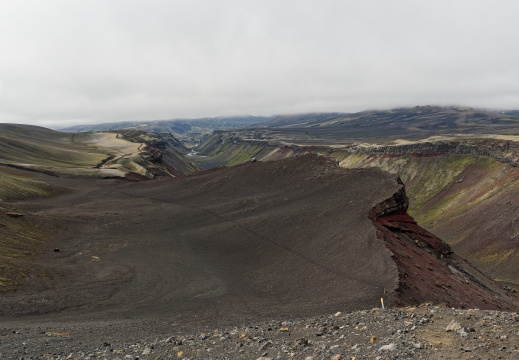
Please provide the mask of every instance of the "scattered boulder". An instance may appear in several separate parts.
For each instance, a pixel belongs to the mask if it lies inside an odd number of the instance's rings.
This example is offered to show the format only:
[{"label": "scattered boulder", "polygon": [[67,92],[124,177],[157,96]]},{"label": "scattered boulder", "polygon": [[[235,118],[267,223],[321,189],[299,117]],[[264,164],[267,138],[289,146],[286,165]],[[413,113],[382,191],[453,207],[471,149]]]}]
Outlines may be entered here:
[{"label": "scattered boulder", "polygon": [[397,349],[397,345],[393,343],[390,344],[381,346],[378,351],[395,351]]},{"label": "scattered boulder", "polygon": [[24,215],[20,213],[16,212],[11,212],[13,211],[9,212],[8,212],[4,214],[10,217],[15,218],[23,217]]},{"label": "scattered boulder", "polygon": [[456,332],[461,329],[462,329],[462,325],[458,322],[454,320],[452,320],[449,324],[446,329],[447,332]]}]

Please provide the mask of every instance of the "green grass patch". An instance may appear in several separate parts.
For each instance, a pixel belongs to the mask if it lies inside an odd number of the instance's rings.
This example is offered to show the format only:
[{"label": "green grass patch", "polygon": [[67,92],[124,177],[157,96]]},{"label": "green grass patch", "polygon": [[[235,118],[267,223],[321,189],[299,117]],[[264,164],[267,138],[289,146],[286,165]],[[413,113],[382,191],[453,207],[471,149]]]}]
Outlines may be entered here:
[{"label": "green grass patch", "polygon": [[31,270],[29,265],[32,258],[37,251],[46,241],[51,229],[55,237],[60,233],[48,221],[37,216],[19,214],[13,217],[10,211],[0,207],[0,290],[6,291],[11,289],[17,285],[23,278],[27,277]]},{"label": "green grass patch", "polygon": [[[437,224],[449,219],[466,211],[494,194],[489,190],[492,186],[492,181],[485,186],[480,181],[470,185],[464,185],[461,190],[450,190],[455,182],[462,182],[472,177],[471,173],[466,170],[476,168],[480,171],[486,171],[490,173],[498,172],[504,165],[497,161],[487,157],[471,155],[448,155],[439,157],[425,166],[420,167],[416,177],[408,181],[407,193],[410,199],[409,213],[421,224]],[[476,199],[469,201],[467,200],[475,195]]]},{"label": "green grass patch", "polygon": [[250,160],[266,148],[264,144],[259,144],[242,142],[234,144],[229,142],[227,142],[208,153],[204,153],[205,158],[199,161],[216,164],[221,164],[227,166],[235,166]]},{"label": "green grass patch", "polygon": [[30,198],[41,197],[50,197],[58,194],[63,193],[64,189],[42,181],[35,180],[30,178],[30,173],[4,167],[0,167],[0,201],[16,201]]},{"label": "green grass patch", "polygon": [[341,166],[348,168],[353,167],[357,167],[357,165],[363,161],[367,156],[368,155],[362,154],[350,154],[343,152],[333,152],[331,155],[334,159],[340,162]]}]

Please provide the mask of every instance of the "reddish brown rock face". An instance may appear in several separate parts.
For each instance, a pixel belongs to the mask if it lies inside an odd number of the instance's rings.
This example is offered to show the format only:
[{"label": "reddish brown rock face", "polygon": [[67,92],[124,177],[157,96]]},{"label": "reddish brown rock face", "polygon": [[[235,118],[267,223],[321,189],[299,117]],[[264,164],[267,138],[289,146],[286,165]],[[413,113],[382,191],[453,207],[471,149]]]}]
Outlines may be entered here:
[{"label": "reddish brown rock face", "polygon": [[403,187],[394,197],[380,204],[372,210],[370,217],[377,228],[377,235],[392,253],[399,272],[399,286],[397,290],[397,297],[400,305],[431,301],[435,303],[444,303],[449,307],[511,310],[516,309],[517,297],[512,293],[501,289],[499,285],[474,268],[470,264],[453,253],[449,245],[433,234],[420,227],[406,212],[407,204]]}]

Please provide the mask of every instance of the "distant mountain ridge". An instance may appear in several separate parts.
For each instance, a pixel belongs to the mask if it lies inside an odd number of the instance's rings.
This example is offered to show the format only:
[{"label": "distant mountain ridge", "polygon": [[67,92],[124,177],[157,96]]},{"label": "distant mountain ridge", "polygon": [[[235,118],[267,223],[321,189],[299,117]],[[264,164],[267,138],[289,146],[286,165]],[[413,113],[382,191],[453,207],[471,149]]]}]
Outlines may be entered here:
[{"label": "distant mountain ridge", "polygon": [[339,140],[344,141],[353,140],[403,139],[415,139],[444,134],[519,134],[519,111],[498,111],[484,110],[467,107],[416,106],[411,108],[397,108],[389,110],[372,110],[349,114],[343,113],[328,113],[289,115],[278,116],[269,121],[247,127],[249,133],[246,137],[260,139],[307,140],[322,141]]},{"label": "distant mountain ridge", "polygon": [[59,131],[77,132],[102,131],[125,129],[140,130],[151,132],[170,133],[188,146],[194,146],[206,140],[214,130],[236,130],[241,132],[242,137],[254,139],[331,141],[362,140],[389,138],[417,139],[442,134],[496,134],[519,134],[519,110],[488,110],[459,106],[450,106],[446,107],[425,105],[427,106],[404,107],[385,110],[369,110],[355,113],[329,112],[277,115],[269,116],[244,116],[142,121],[129,121],[67,127]]},{"label": "distant mountain ridge", "polygon": [[84,125],[78,125],[61,129],[59,131],[74,132],[80,132],[103,131],[127,129],[134,130],[140,130],[148,132],[167,133],[173,134],[177,138],[188,145],[199,143],[204,136],[211,134],[213,130],[222,129],[233,129],[267,121],[274,117],[262,116],[234,116],[232,117],[213,117],[194,119],[181,119],[163,120],[141,121],[129,121]]}]

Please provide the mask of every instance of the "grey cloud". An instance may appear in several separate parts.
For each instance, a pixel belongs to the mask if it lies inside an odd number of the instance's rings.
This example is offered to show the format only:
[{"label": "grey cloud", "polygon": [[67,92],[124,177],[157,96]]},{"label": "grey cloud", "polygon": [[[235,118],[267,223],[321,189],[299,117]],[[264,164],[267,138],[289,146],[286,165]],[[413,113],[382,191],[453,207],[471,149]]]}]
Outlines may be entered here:
[{"label": "grey cloud", "polygon": [[483,107],[519,108],[518,59],[516,20],[519,4],[514,1],[446,1],[380,0],[352,1],[337,0],[319,1],[249,1],[245,0],[201,1],[48,0],[0,3],[0,122],[21,122],[53,126],[76,123],[243,114],[266,114],[314,111],[357,111],[362,109],[425,104],[461,104]]}]

